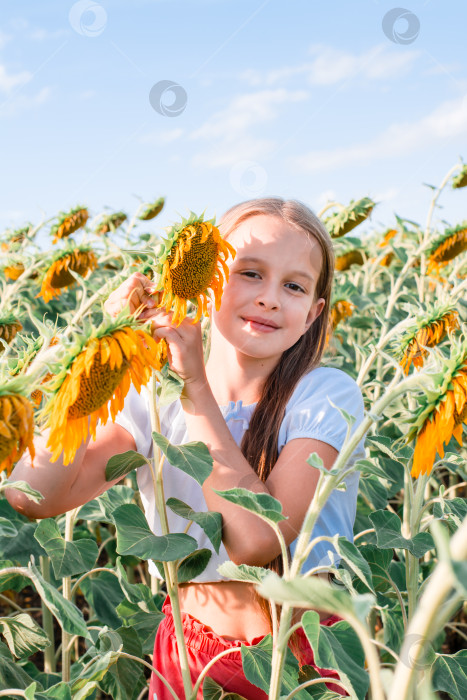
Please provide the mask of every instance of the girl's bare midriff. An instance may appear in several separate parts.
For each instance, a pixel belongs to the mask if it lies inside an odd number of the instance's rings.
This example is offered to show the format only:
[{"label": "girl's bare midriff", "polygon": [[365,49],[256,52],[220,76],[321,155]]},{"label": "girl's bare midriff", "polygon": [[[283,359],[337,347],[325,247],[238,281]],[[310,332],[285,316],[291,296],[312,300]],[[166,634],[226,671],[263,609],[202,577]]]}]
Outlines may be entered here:
[{"label": "girl's bare midriff", "polygon": [[[184,584],[179,587],[179,594],[181,610],[189,614],[212,629],[218,634],[229,640],[236,639],[251,642],[254,638],[269,634],[271,630],[269,620],[258,603],[253,584],[233,581],[220,581],[213,583],[204,583]],[[298,621],[305,610],[296,609],[294,615],[294,621]],[[320,613],[320,620],[326,619],[329,615],[325,613]]]}]

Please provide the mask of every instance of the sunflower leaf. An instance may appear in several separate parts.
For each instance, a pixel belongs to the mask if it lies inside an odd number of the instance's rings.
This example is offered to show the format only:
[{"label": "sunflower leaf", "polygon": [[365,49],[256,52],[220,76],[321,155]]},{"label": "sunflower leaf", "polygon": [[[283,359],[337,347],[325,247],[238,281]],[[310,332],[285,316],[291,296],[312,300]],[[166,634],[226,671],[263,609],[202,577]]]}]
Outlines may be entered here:
[{"label": "sunflower leaf", "polygon": [[184,533],[175,533],[161,536],[157,536],[151,531],[144,515],[140,508],[132,503],[121,506],[114,511],[114,519],[117,531],[117,550],[121,555],[131,554],[146,559],[152,559],[156,561],[174,561],[185,557],[197,549],[197,543],[195,539]]},{"label": "sunflower leaf", "polygon": [[106,481],[111,481],[116,479],[120,479],[135,469],[149,462],[143,455],[130,449],[129,451],[115,455],[109,459],[106,466],[105,475]]},{"label": "sunflower leaf", "polygon": [[425,553],[434,547],[433,539],[428,532],[419,533],[412,539],[404,538],[401,533],[401,522],[398,516],[394,513],[384,510],[378,510],[368,515],[376,531],[378,547],[382,549],[406,549],[414,556],[418,558],[422,557]]},{"label": "sunflower leaf", "polygon": [[239,506],[255,514],[259,517],[275,527],[277,523],[287,519],[282,512],[282,504],[276,499],[269,494],[263,493],[256,493],[243,488],[239,487],[221,491],[214,489],[212,490],[226,500]]},{"label": "sunflower leaf", "polygon": [[226,561],[219,566],[217,570],[219,574],[230,580],[235,580],[245,582],[261,583],[265,576],[268,574],[269,570],[262,567],[253,566],[241,564],[236,566],[232,561]]},{"label": "sunflower leaf", "polygon": [[90,539],[83,539],[76,542],[69,542],[62,537],[55,519],[49,518],[41,521],[37,527],[33,537],[41,544],[47,553],[51,560],[55,576],[58,578],[79,574],[92,569],[98,555],[98,548],[96,542]]},{"label": "sunflower leaf", "polygon": [[0,629],[7,643],[12,654],[18,658],[27,656],[50,645],[50,641],[47,635],[39,626],[30,615],[23,613],[19,613],[8,617],[0,618]]},{"label": "sunflower leaf", "polygon": [[203,572],[208,564],[213,552],[206,548],[196,550],[196,551],[190,554],[179,563],[177,574],[178,583],[185,583],[191,581]]},{"label": "sunflower leaf", "polygon": [[162,451],[171,465],[181,470],[196,480],[201,486],[211,473],[213,461],[208,448],[203,442],[192,442],[181,445],[173,445],[162,435],[153,431],[152,436],[154,441]]},{"label": "sunflower leaf", "polygon": [[221,543],[222,531],[222,517],[220,513],[212,511],[202,512],[195,512],[187,504],[180,500],[175,498],[168,498],[166,504],[174,513],[187,520],[191,520],[202,528],[214,547],[216,553],[219,553],[219,548]]},{"label": "sunflower leaf", "polygon": [[0,492],[2,492],[8,488],[13,488],[16,490],[26,494],[28,498],[36,503],[38,503],[43,499],[43,495],[38,491],[32,488],[27,482],[23,481],[9,481],[7,478],[0,486]]},{"label": "sunflower leaf", "polygon": [[452,655],[438,654],[432,668],[433,672],[432,682],[434,691],[443,691],[456,700],[463,700],[467,695],[467,650],[462,650]]}]

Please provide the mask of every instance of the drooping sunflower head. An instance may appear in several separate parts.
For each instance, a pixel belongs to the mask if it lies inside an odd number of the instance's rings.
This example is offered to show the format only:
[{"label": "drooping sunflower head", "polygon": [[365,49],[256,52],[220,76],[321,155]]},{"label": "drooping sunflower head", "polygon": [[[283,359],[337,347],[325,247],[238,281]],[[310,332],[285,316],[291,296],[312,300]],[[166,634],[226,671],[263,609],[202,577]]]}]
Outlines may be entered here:
[{"label": "drooping sunflower head", "polygon": [[26,226],[12,231],[11,230],[7,231],[4,239],[1,244],[1,248],[2,252],[13,252],[19,249],[21,246],[27,239],[33,227],[32,223]]},{"label": "drooping sunflower head", "polygon": [[348,238],[335,245],[335,269],[339,271],[346,271],[353,265],[360,266],[364,264],[366,251],[360,240],[356,238]]},{"label": "drooping sunflower head", "polygon": [[34,431],[34,412],[32,404],[28,399],[25,389],[25,383],[21,380],[9,378],[6,382],[0,382],[0,472],[6,470],[7,476],[9,476],[16,461],[21,457],[25,450],[29,448],[31,459],[34,459],[33,435]]},{"label": "drooping sunflower head", "polygon": [[454,228],[448,228],[443,235],[437,238],[430,247],[427,252],[428,260],[428,266],[427,271],[429,275],[432,272],[438,272],[443,266],[466,250],[467,250],[467,221],[465,221]]},{"label": "drooping sunflower head", "polygon": [[155,203],[148,204],[138,218],[144,221],[150,220],[154,218],[161,212],[163,208],[165,203],[165,197],[161,197],[154,202]]},{"label": "drooping sunflower head", "polygon": [[355,308],[354,304],[346,299],[342,298],[334,301],[331,307],[331,319],[332,329],[334,330],[341,321],[344,320],[352,315]]},{"label": "drooping sunflower head", "polygon": [[48,445],[52,450],[54,462],[64,451],[64,464],[71,462],[77,449],[88,434],[88,417],[90,417],[89,432],[94,440],[98,421],[105,425],[110,413],[112,420],[123,407],[124,399],[132,382],[139,393],[141,386],[148,382],[153,369],[160,370],[164,349],[136,321],[121,314],[116,320],[104,323],[97,329],[91,329],[82,336],[69,351],[64,361],[63,369],[52,382],[52,396],[45,406],[41,414],[50,430]]},{"label": "drooping sunflower head", "polygon": [[174,309],[173,323],[178,324],[186,317],[187,301],[191,301],[198,306],[194,322],[198,321],[202,314],[208,314],[207,304],[209,297],[209,289],[213,292],[216,309],[219,309],[223,288],[224,279],[228,282],[228,268],[226,262],[228,255],[235,256],[235,249],[222,238],[213,220],[206,221],[192,213],[189,218],[169,229],[162,253],[158,259],[158,272],[160,276],[158,287],[163,293],[161,298],[160,307],[165,306],[167,311]]},{"label": "drooping sunflower head", "polygon": [[442,459],[445,448],[453,436],[462,447],[463,424],[467,422],[467,343],[465,338],[458,342],[452,341],[451,356],[442,360],[440,371],[432,375],[435,389],[424,388],[424,393],[419,400],[419,406],[414,418],[407,440],[416,440],[411,476],[417,477],[421,474],[429,474],[432,470],[437,452]]},{"label": "drooping sunflower head", "polygon": [[429,348],[435,347],[443,340],[447,333],[454,331],[459,328],[458,319],[458,313],[453,304],[448,303],[432,305],[419,314],[405,330],[401,338],[394,345],[396,352],[401,358],[400,363],[407,375],[412,364],[417,368],[422,367]]},{"label": "drooping sunflower head", "polygon": [[463,164],[462,168],[461,168],[460,172],[455,175],[452,180],[452,188],[456,189],[466,187],[467,185],[467,164]]},{"label": "drooping sunflower head", "polygon": [[77,207],[66,213],[60,212],[58,221],[51,229],[50,233],[53,237],[53,243],[56,243],[58,240],[66,238],[73,233],[85,225],[89,217],[88,209],[84,207]]},{"label": "drooping sunflower head", "polygon": [[[16,335],[23,327],[21,323],[14,314],[8,313],[0,315],[0,339],[8,345],[13,341]],[[5,350],[4,344],[0,342],[0,354]]]},{"label": "drooping sunflower head", "polygon": [[387,229],[378,245],[378,247],[383,248],[396,236],[398,232],[397,229]]},{"label": "drooping sunflower head", "polygon": [[41,289],[37,297],[43,297],[45,304],[51,299],[60,295],[63,289],[72,286],[76,281],[71,272],[78,274],[83,277],[89,272],[97,268],[97,259],[95,254],[89,246],[77,246],[73,247],[69,247],[55,254],[49,262],[42,278],[41,285]]},{"label": "drooping sunflower head", "polygon": [[128,218],[126,212],[120,211],[112,214],[106,215],[101,219],[99,223],[94,232],[98,235],[104,235],[110,232],[114,231],[122,225]]},{"label": "drooping sunflower head", "polygon": [[25,267],[24,261],[21,256],[13,255],[9,256],[2,268],[2,272],[7,280],[15,281],[24,273]]},{"label": "drooping sunflower head", "polygon": [[332,238],[338,238],[344,235],[367,219],[370,215],[376,203],[368,196],[356,201],[352,200],[347,207],[343,207],[338,211],[334,213],[324,221],[324,223]]}]

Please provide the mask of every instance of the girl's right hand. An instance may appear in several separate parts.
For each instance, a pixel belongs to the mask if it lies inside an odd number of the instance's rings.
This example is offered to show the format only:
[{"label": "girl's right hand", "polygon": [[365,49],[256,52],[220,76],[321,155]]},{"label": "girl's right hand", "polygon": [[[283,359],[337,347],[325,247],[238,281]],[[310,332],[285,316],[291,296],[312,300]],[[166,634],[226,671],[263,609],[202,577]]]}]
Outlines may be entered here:
[{"label": "girl's right hand", "polygon": [[155,292],[156,285],[148,278],[140,272],[135,272],[116,289],[108,297],[104,304],[104,308],[107,313],[115,318],[128,304],[131,315],[140,308],[139,314],[147,308],[151,309],[156,307],[159,302],[159,294]]}]

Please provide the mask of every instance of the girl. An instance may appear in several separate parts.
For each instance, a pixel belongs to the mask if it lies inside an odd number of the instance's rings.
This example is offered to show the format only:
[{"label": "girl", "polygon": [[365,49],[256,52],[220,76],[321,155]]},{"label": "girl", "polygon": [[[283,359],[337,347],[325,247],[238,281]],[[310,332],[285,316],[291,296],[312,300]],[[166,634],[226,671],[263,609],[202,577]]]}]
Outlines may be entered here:
[{"label": "girl", "polygon": [[[344,440],[348,426],[333,403],[362,421],[363,405],[360,389],[343,371],[318,366],[326,342],[334,262],[331,238],[322,224],[304,204],[275,198],[253,200],[233,207],[223,217],[218,227],[237,251],[219,311],[211,310],[212,324],[210,354],[205,367],[200,325],[185,319],[177,328],[171,324],[172,314],[155,307],[151,283],[141,274],[132,275],[107,301],[106,309],[115,315],[128,303],[132,312],[143,303],[147,306],[140,318],[151,319],[154,337],[167,339],[170,367],[185,380],[181,399],[160,410],[161,431],[174,445],[196,440],[206,443],[213,459],[213,471],[202,487],[178,469],[164,463],[164,497],[174,496],[187,502],[195,511],[220,511],[223,521],[222,543],[218,556],[200,528],[193,523],[189,533],[213,552],[206,570],[192,582],[180,587],[180,601],[193,683],[208,661],[225,648],[234,650],[214,664],[209,674],[224,689],[255,700],[267,695],[247,681],[242,670],[240,644],[254,644],[271,631],[269,614],[251,584],[226,580],[216,570],[225,561],[281,569],[280,546],[271,528],[258,517],[220,498],[214,491],[242,486],[258,493],[269,493],[280,501],[287,519],[280,526],[291,551],[317,484],[318,474],[306,461],[311,452],[317,452],[327,469],[332,467]],[[139,396],[132,387],[115,422],[98,429],[96,441],[81,446],[71,467],[50,464],[44,440],[37,440],[34,470],[24,457],[16,468],[14,478],[26,480],[46,496],[38,505],[9,489],[11,505],[32,517],[47,517],[81,505],[117,482],[105,482],[105,466],[112,455],[134,449],[149,457],[152,450],[148,392],[143,389]],[[346,491],[332,493],[320,516],[312,536],[340,534],[351,540],[356,508],[358,473],[348,477]],[[177,694],[184,697],[169,599],[164,606],[165,618],[157,630],[153,664],[167,678]],[[154,502],[153,485],[147,467],[138,469],[138,482],[148,522],[156,535],[161,533]],[[334,556],[328,542],[315,546],[304,568],[329,566]],[[304,634],[298,632],[295,645],[302,664],[314,662]],[[163,700],[170,697],[163,683],[152,674],[149,697]],[[187,522],[169,512],[170,531],[183,531]],[[363,456],[363,446],[361,442],[351,461]],[[336,618],[321,617],[323,624],[331,624]],[[151,563],[151,573],[160,575]]]}]

